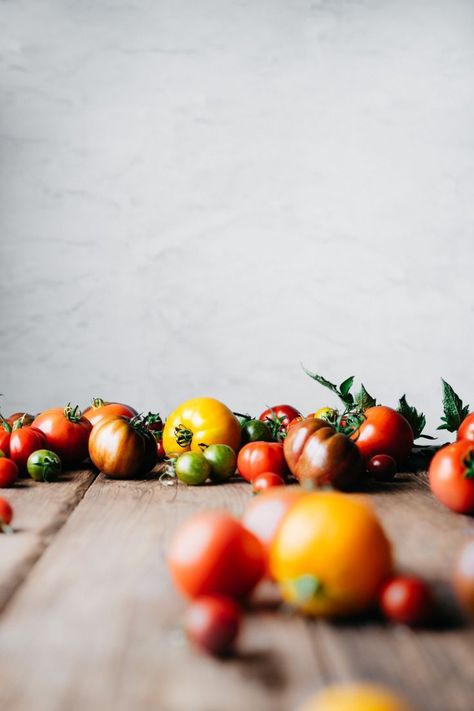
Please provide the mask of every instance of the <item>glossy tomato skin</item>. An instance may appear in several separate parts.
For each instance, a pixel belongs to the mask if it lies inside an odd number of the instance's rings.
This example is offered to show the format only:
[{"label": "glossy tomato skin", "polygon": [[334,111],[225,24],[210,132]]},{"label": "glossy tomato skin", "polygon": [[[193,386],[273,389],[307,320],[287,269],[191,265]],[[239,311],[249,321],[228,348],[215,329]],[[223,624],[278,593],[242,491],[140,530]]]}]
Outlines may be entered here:
[{"label": "glossy tomato skin", "polygon": [[185,623],[185,631],[188,638],[198,649],[214,656],[222,656],[231,652],[239,631],[241,620],[241,614],[240,609],[236,602],[230,598],[219,595],[209,595],[200,597],[193,601],[186,612]]},{"label": "glossy tomato skin", "polygon": [[243,447],[238,454],[237,463],[237,467],[241,476],[248,481],[252,481],[257,476],[265,472],[272,472],[283,477],[287,474],[287,467],[282,444],[274,442],[251,442]]},{"label": "glossy tomato skin", "polygon": [[398,464],[403,463],[408,457],[412,450],[414,439],[412,428],[406,419],[399,413],[391,408],[384,406],[374,406],[364,411],[365,419],[359,428],[352,436],[363,457],[367,461],[376,455],[386,454],[392,456]]},{"label": "glossy tomato skin", "polygon": [[279,486],[284,486],[285,482],[283,478],[279,475],[273,472],[263,472],[252,479],[252,493],[257,494]]},{"label": "glossy tomato skin", "polygon": [[221,444],[214,444],[204,449],[203,454],[210,466],[210,476],[211,480],[217,483],[226,481],[235,474],[237,457],[234,450],[227,445]]},{"label": "glossy tomato skin", "polygon": [[457,435],[457,440],[468,440],[474,443],[474,412],[469,414],[468,414],[461,424],[458,430]]},{"label": "glossy tomato skin", "polygon": [[259,441],[272,441],[272,433],[267,423],[259,420],[249,419],[242,423],[241,428],[241,442],[242,446],[250,442]]},{"label": "glossy tomato skin", "polygon": [[389,482],[393,480],[397,472],[397,464],[394,458],[389,455],[383,454],[379,455],[376,455],[369,460],[367,466],[368,473],[373,476],[376,481],[385,482]]},{"label": "glossy tomato skin", "polygon": [[10,439],[10,454],[11,458],[16,464],[21,474],[27,473],[27,462],[29,457],[34,451],[45,448],[46,444],[46,437],[41,430],[31,426],[27,426],[14,429]]},{"label": "glossy tomato skin", "polygon": [[19,475],[19,471],[17,466],[13,460],[5,457],[1,457],[0,460],[0,487],[3,488],[9,487],[13,485],[17,479]]},{"label": "glossy tomato skin", "polygon": [[280,442],[286,435],[290,422],[302,414],[295,408],[289,405],[282,404],[284,405],[277,405],[267,409],[259,415],[259,420],[268,424],[270,428],[274,433],[275,439]]},{"label": "glossy tomato skin", "polygon": [[196,598],[202,595],[216,594],[228,596],[236,599],[244,597],[251,592],[263,576],[265,567],[265,558],[262,545],[253,534],[245,529],[239,521],[226,512],[216,511],[208,511],[191,516],[174,536],[169,550],[168,563],[176,587],[188,598]]},{"label": "glossy tomato skin", "polygon": [[108,477],[123,479],[144,475],[152,470],[157,460],[157,449],[155,440],[152,434],[138,423],[134,425],[134,421],[122,416],[113,416],[98,423],[92,430],[89,441],[89,453],[91,460],[96,467]]},{"label": "glossy tomato skin", "polygon": [[362,471],[362,461],[359,451],[351,439],[345,435],[337,432],[324,420],[312,417],[305,419],[291,427],[284,442],[284,453],[291,472],[301,483],[310,483],[314,486],[324,486],[330,484],[336,488],[343,489],[348,489],[354,486],[360,478]]},{"label": "glossy tomato skin", "polygon": [[90,421],[91,425],[94,426],[103,420],[113,416],[123,416],[131,419],[139,413],[132,407],[121,403],[110,402],[106,402],[100,398],[94,398],[90,407],[83,411],[83,416]]},{"label": "glossy tomato skin", "polygon": [[453,583],[454,589],[457,599],[463,610],[469,617],[474,618],[474,538],[469,538],[463,545],[459,551],[456,559],[453,574]]},{"label": "glossy tomato skin", "polygon": [[10,532],[9,525],[13,517],[13,510],[10,504],[7,500],[0,496],[0,532]]},{"label": "glossy tomato skin", "polygon": [[78,466],[85,460],[88,454],[88,442],[92,427],[88,419],[82,416],[78,410],[68,406],[64,409],[54,408],[43,412],[35,418],[32,426],[40,430],[46,436],[46,447],[58,454],[64,466]]},{"label": "glossy tomato skin", "polygon": [[434,600],[429,586],[421,579],[411,576],[396,576],[385,583],[380,592],[380,606],[384,614],[389,620],[402,624],[413,626],[425,624],[434,616]]},{"label": "glossy tomato skin", "polygon": [[433,493],[440,502],[455,512],[466,514],[474,513],[474,482],[472,466],[468,466],[468,462],[474,458],[474,443],[468,440],[461,440],[440,449],[431,460],[428,471],[430,487]]},{"label": "glossy tomato skin", "polygon": [[184,452],[175,462],[175,471],[178,479],[189,486],[196,486],[204,484],[210,475],[211,471],[210,465],[202,453],[194,452]]},{"label": "glossy tomato skin", "polygon": [[381,685],[365,682],[346,682],[328,686],[311,698],[297,711],[416,711],[404,699],[395,694],[392,690]]},{"label": "glossy tomato skin", "polygon": [[226,444],[236,451],[239,447],[241,438],[240,423],[233,413],[224,404],[213,398],[195,398],[185,402],[168,416],[163,431],[163,444],[165,451],[168,456],[179,454],[189,450],[197,452],[201,452],[201,445]]}]

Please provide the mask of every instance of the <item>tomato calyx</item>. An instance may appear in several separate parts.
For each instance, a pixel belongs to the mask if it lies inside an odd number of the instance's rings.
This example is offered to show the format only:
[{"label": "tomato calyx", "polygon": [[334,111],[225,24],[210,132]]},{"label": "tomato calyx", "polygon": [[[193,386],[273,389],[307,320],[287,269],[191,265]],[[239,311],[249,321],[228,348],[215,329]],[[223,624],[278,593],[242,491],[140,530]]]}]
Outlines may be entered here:
[{"label": "tomato calyx", "polygon": [[144,422],[145,426],[153,432],[162,432],[163,428],[163,422],[161,417],[159,413],[155,413],[149,412],[144,418]]},{"label": "tomato calyx", "polygon": [[320,580],[313,575],[309,574],[306,574],[290,581],[290,584],[297,598],[298,602],[303,603],[321,595],[324,590],[324,586]]},{"label": "tomato calyx", "polygon": [[24,427],[24,426],[28,426],[26,423],[27,414],[25,413],[23,416],[15,420],[13,424],[12,431],[15,431]]},{"label": "tomato calyx", "polygon": [[465,479],[472,480],[474,479],[474,449],[470,449],[467,454],[463,459],[463,465],[465,466],[465,470],[463,475]]},{"label": "tomato calyx", "polygon": [[106,405],[107,404],[102,398],[94,397],[93,397],[91,402],[91,406],[93,409],[97,409]]},{"label": "tomato calyx", "polygon": [[190,445],[193,437],[193,432],[180,423],[175,429],[174,432],[177,444],[181,447],[184,448]]},{"label": "tomato calyx", "polygon": [[322,414],[319,419],[323,420],[333,427],[336,431],[349,436],[353,435],[360,427],[365,420],[366,417],[362,408],[352,406],[354,407],[346,407],[342,413],[337,410],[331,410],[326,414]]},{"label": "tomato calyx", "polygon": [[0,414],[0,425],[7,433],[11,433],[12,432],[12,428],[7,420]]},{"label": "tomato calyx", "polygon": [[70,402],[69,402],[64,409],[64,415],[70,422],[75,423],[79,423],[82,417],[82,413],[78,405],[73,408]]}]

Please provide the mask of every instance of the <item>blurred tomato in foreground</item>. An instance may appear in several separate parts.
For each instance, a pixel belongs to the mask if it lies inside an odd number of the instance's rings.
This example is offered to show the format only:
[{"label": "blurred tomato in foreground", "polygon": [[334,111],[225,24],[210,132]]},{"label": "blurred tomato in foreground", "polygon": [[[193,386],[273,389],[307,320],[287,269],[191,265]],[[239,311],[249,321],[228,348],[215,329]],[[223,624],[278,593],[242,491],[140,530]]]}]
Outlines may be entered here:
[{"label": "blurred tomato in foreground", "polygon": [[239,631],[241,620],[240,608],[233,599],[219,595],[210,595],[197,598],[189,606],[186,613],[184,625],[186,634],[189,640],[202,651],[212,655],[221,656],[229,653],[233,647]]},{"label": "blurred tomato in foreground", "polygon": [[474,538],[471,538],[463,544],[457,556],[454,567],[453,580],[454,590],[457,598],[464,612],[469,616],[474,618]]},{"label": "blurred tomato in foreground", "polygon": [[396,576],[387,582],[380,591],[380,606],[382,611],[388,619],[396,623],[414,626],[422,625],[430,621],[434,614],[434,600],[429,586],[422,580],[413,576]]},{"label": "blurred tomato in foreground", "polygon": [[348,683],[330,686],[318,693],[297,711],[415,711],[403,699],[389,689],[377,684],[367,683]]}]

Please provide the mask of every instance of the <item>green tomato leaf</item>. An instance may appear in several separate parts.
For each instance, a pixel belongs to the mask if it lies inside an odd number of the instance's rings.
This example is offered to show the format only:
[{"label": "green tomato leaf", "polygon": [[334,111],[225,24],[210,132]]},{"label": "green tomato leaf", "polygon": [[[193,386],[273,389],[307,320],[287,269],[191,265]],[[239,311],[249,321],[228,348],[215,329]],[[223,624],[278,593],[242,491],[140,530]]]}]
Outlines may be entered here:
[{"label": "green tomato leaf", "polygon": [[350,377],[343,381],[339,387],[339,390],[342,396],[347,397],[348,393],[349,394],[354,381],[354,376],[350,376]]},{"label": "green tomato leaf", "polygon": [[450,385],[442,378],[443,390],[443,415],[441,419],[442,424],[436,429],[441,430],[445,429],[451,432],[453,432],[457,430],[462,422],[469,413],[469,405],[463,405],[462,401]]},{"label": "green tomato leaf", "polygon": [[415,440],[421,437],[427,439],[436,439],[428,435],[423,435],[422,433],[426,424],[426,418],[424,413],[417,411],[415,407],[409,405],[406,399],[405,393],[399,400],[397,410],[409,423],[413,431],[414,437]]},{"label": "green tomato leaf", "polygon": [[355,402],[360,409],[365,410],[376,405],[376,399],[371,396],[368,392],[362,383],[359,392],[355,396]]},{"label": "green tomato leaf", "polygon": [[353,397],[349,391],[355,376],[352,376],[343,381],[339,387],[322,376],[314,373],[306,369],[304,365],[301,366],[307,375],[325,387],[338,396],[345,405],[352,405],[354,401]]}]

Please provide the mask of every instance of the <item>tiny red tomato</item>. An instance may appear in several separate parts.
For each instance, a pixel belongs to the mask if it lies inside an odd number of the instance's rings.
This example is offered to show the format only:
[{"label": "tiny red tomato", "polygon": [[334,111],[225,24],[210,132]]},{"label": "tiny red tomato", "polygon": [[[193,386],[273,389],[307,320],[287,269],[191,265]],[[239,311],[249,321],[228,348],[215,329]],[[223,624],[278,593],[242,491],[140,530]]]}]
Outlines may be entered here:
[{"label": "tiny red tomato", "polygon": [[19,475],[19,471],[17,466],[13,460],[5,457],[1,457],[0,460],[0,487],[5,488],[11,486],[17,479]]},{"label": "tiny red tomato", "polygon": [[92,427],[90,421],[82,415],[78,407],[72,408],[69,403],[64,409],[54,408],[43,412],[35,418],[32,426],[42,431],[46,437],[46,446],[58,455],[65,466],[77,466],[85,460],[88,454],[88,442]]},{"label": "tiny red tomato", "polygon": [[264,472],[271,471],[284,477],[288,470],[284,454],[282,443],[270,442],[250,442],[241,449],[238,455],[237,464],[238,470],[242,477],[248,481],[252,481],[256,476]]},{"label": "tiny red tomato", "polygon": [[474,538],[471,538],[464,543],[459,552],[454,566],[453,581],[454,590],[459,603],[464,611],[467,615],[474,618]]},{"label": "tiny red tomato", "polygon": [[9,502],[5,498],[0,497],[0,532],[11,533],[12,529],[10,528],[10,524],[13,517],[13,510]]},{"label": "tiny red tomato", "polygon": [[256,494],[277,486],[284,486],[285,482],[283,478],[279,475],[273,472],[263,472],[255,477],[252,481],[252,492]]},{"label": "tiny red tomato", "polygon": [[240,608],[235,601],[228,597],[217,595],[209,595],[200,597],[193,601],[187,611],[185,619],[185,631],[189,640],[202,651],[215,656],[221,656],[229,653],[233,647],[239,631],[241,620]]},{"label": "tiny red tomato", "polygon": [[13,428],[10,440],[10,457],[16,464],[21,474],[26,473],[28,457],[35,451],[46,448],[46,437],[43,432],[36,428],[31,426],[22,426],[21,420],[17,420]]},{"label": "tiny red tomato", "polygon": [[474,443],[474,412],[469,414],[468,414],[461,424],[458,430],[457,435],[457,440],[468,440]]},{"label": "tiny red tomato", "polygon": [[432,618],[434,609],[434,600],[429,586],[421,579],[411,576],[397,576],[388,581],[382,588],[379,600],[382,611],[389,620],[402,624],[413,626],[424,624]]},{"label": "tiny red tomato", "polygon": [[301,416],[301,413],[295,408],[289,405],[276,405],[263,411],[258,419],[268,424],[272,432],[273,438],[277,441],[281,441],[285,437],[290,421]]},{"label": "tiny red tomato", "polygon": [[397,471],[397,464],[394,458],[389,455],[383,454],[372,456],[367,465],[368,472],[373,476],[375,480],[382,482],[388,482],[393,480]]},{"label": "tiny red tomato", "polygon": [[474,513],[474,443],[469,440],[461,440],[442,448],[437,452],[431,461],[428,472],[431,490],[438,500],[453,511],[466,514]]}]

